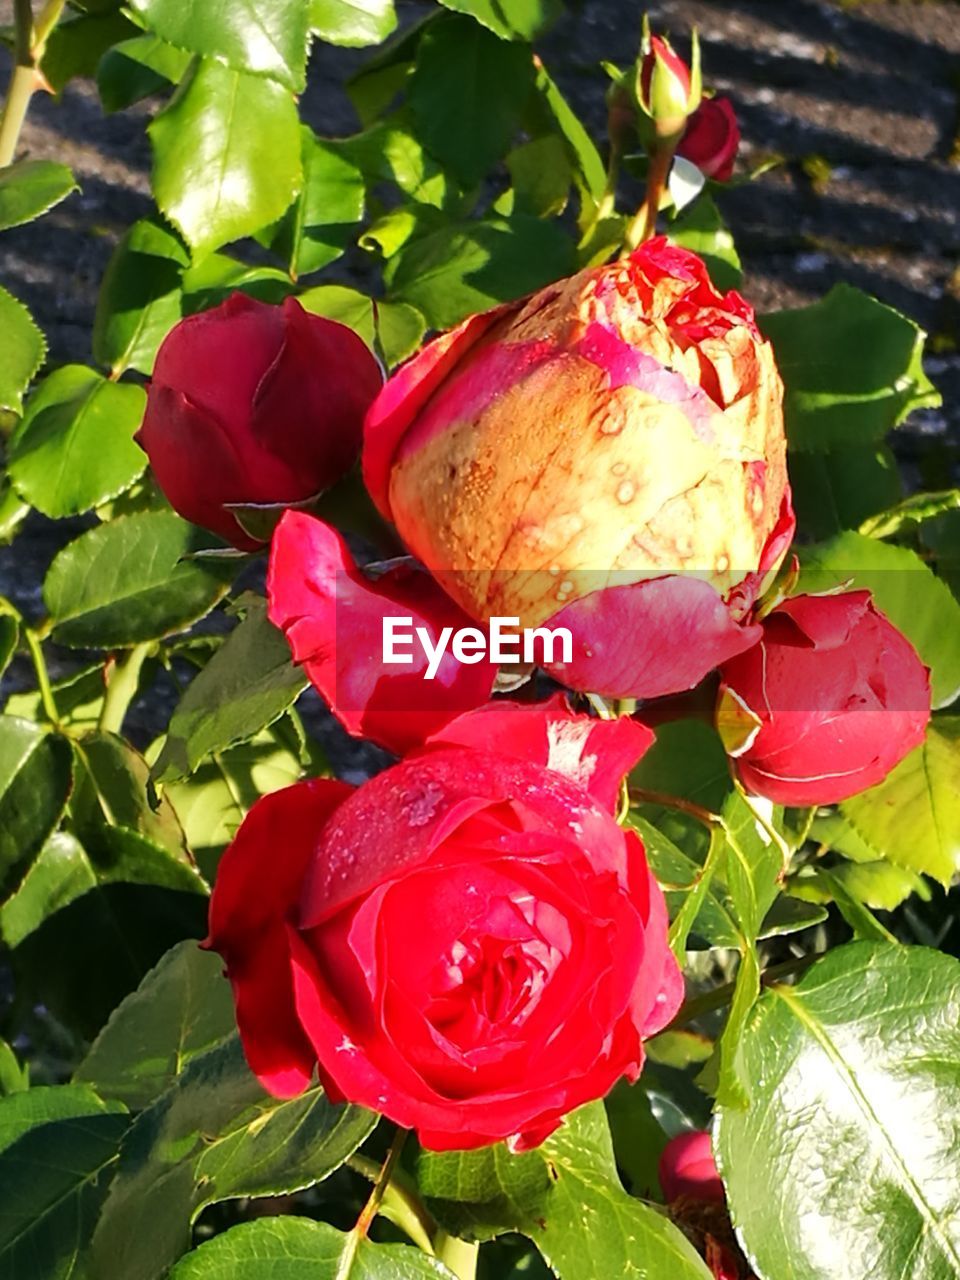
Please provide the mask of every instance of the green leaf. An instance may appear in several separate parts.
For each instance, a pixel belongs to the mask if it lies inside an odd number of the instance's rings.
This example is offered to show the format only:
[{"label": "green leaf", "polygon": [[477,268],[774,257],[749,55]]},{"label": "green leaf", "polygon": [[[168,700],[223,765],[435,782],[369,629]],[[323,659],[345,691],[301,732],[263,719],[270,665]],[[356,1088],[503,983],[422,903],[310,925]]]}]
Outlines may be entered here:
[{"label": "green leaf", "polygon": [[718,814],[733,786],[726,753],[718,736],[711,726],[700,720],[677,720],[658,726],[654,743],[630,775],[630,787],[689,800]]},{"label": "green leaf", "polygon": [[0,543],[9,543],[15,537],[20,525],[29,513],[30,507],[20,499],[11,485],[7,475],[0,475]]},{"label": "green leaf", "polygon": [[71,751],[67,740],[25,720],[3,714],[0,718],[0,885],[12,868],[32,857],[43,845],[58,823],[68,797],[72,782]]},{"label": "green leaf", "polygon": [[308,683],[301,669],[293,664],[288,644],[282,633],[267,619],[265,602],[258,599],[249,606],[246,616],[188,687],[170,721],[166,742],[153,774],[160,781],[189,775],[207,757],[248,739],[277,719],[297,698]]},{"label": "green leaf", "polygon": [[347,325],[355,331],[372,350],[381,349],[389,367],[393,367],[417,350],[426,330],[426,323],[422,315],[413,307],[405,303],[370,298],[356,290],[341,285],[322,285],[306,291],[298,296],[301,305],[307,310]]},{"label": "green leaf", "polygon": [[513,0],[508,4],[503,4],[498,0],[440,0],[444,7],[472,17],[499,37],[508,40],[517,39],[529,41],[536,39],[563,13],[562,0]]},{"label": "green leaf", "polygon": [[[675,919],[680,910],[701,881],[703,863],[690,856],[655,825],[632,809],[627,821],[641,836],[651,868],[664,891],[671,919]],[[708,881],[694,917],[689,923],[689,929],[712,946],[732,948],[738,945],[740,937],[728,897],[716,876]]]},{"label": "green leaf", "polygon": [[121,42],[105,53],[98,66],[96,73],[97,86],[104,110],[109,113],[124,109],[146,97],[178,83],[187,71],[190,61],[190,55],[153,35],[143,34]]},{"label": "green leaf", "polygon": [[767,992],[755,1010],[742,1042],[746,1068],[755,1085],[753,1104],[745,1111],[720,1107],[715,1144],[734,1222],[758,1276],[783,1276],[786,1258],[792,1280],[900,1280],[939,1280],[960,1275],[960,1184],[955,1176],[960,1074],[960,964],[951,957],[921,948],[857,942],[830,952],[794,987],[776,986]]},{"label": "green leaf", "polygon": [[[603,196],[606,186],[606,172],[603,160],[595,144],[576,113],[571,109],[555,83],[543,67],[537,67],[536,84],[537,93],[528,105],[528,109],[533,117],[536,133],[555,132],[564,139],[573,163],[579,186],[585,198],[584,203],[587,218]],[[581,214],[581,227],[585,217]]]},{"label": "green leaf", "polygon": [[960,774],[960,717],[937,717],[930,723],[924,743],[906,757],[880,784],[842,803],[841,811],[859,835],[882,856],[901,867],[932,876],[946,886],[960,869],[960,794],[956,785]]},{"label": "green leaf", "polygon": [[[96,727],[102,705],[104,693],[104,680],[103,667],[99,664],[70,674],[67,678],[52,683],[51,687],[61,723],[70,727],[92,729]],[[34,720],[42,720],[44,716],[42,699],[38,689],[28,689],[13,694],[8,698],[4,708],[6,714]]]},{"label": "green leaf", "polygon": [[960,511],[947,511],[936,517],[925,522],[921,528],[921,539],[925,547],[932,552],[937,574],[949,584],[956,598],[960,599]]},{"label": "green leaf", "polygon": [[117,1099],[134,1110],[146,1107],[173,1085],[192,1060],[234,1032],[235,1018],[230,986],[223,975],[223,961],[216,953],[202,951],[192,939],[174,946],[147,975],[138,988],[117,1007],[76,1070],[74,1080],[92,1085],[101,1097]]},{"label": "green leaf", "polygon": [[572,166],[565,141],[554,133],[524,143],[513,149],[505,158],[513,187],[497,203],[497,210],[507,216],[516,211],[541,218],[557,217],[565,209],[573,177]]},{"label": "green leaf", "polygon": [[297,92],[304,88],[308,37],[307,7],[303,0],[271,0],[266,5],[260,0],[130,0],[132,8],[150,31],[176,47],[213,59],[218,59],[237,71],[264,75]]},{"label": "green leaf", "polygon": [[11,443],[9,470],[14,485],[21,496],[46,515],[59,518],[84,512],[125,491],[145,471],[147,457],[132,438],[143,417],[146,400],[142,387],[111,382],[85,366],[67,365],[50,374],[31,396],[22,421]]},{"label": "green leaf", "polygon": [[288,274],[276,268],[263,266],[250,266],[223,253],[214,253],[187,269],[183,274],[184,312],[190,314],[206,310],[219,304],[237,290],[266,302],[278,303],[294,291],[294,285]]},{"label": "green leaf", "polygon": [[912,494],[892,508],[863,522],[860,532],[876,538],[886,538],[939,519],[946,514],[960,509],[960,487],[935,493],[923,492]]},{"label": "green leaf", "polygon": [[887,446],[868,445],[817,453],[793,451],[788,458],[791,489],[799,527],[803,535],[817,539],[829,538],[845,529],[856,529],[869,518],[898,502],[903,490],[895,457]]},{"label": "green leaf", "polygon": [[0,1039],[0,1097],[27,1091],[30,1086],[28,1063],[21,1066],[14,1051],[5,1040]]},{"label": "green leaf", "polygon": [[123,1280],[158,1280],[190,1244],[190,1226],[205,1206],[230,1198],[284,1194],[313,1185],[337,1169],[374,1128],[378,1117],[357,1107],[332,1105],[318,1087],[286,1102],[267,1095],[246,1066],[238,1037],[192,1059],[174,1086],[136,1120],[124,1143],[119,1167],[93,1241],[94,1262],[104,1276],[123,1276]]},{"label": "green leaf", "polygon": [[840,586],[871,591],[876,605],[913,644],[925,664],[931,669],[933,707],[948,706],[960,692],[960,603],[915,552],[907,548],[886,543],[854,532],[845,532],[825,543],[799,550],[802,569],[798,591],[819,592]]},{"label": "green leaf", "polygon": [[295,278],[318,271],[340,257],[353,239],[364,212],[365,184],[362,173],[349,157],[349,148],[317,137],[308,126],[301,129],[302,145],[303,186],[299,197],[269,238],[270,247],[288,263],[291,276]]},{"label": "green leaf", "polygon": [[336,45],[352,47],[360,47],[381,43],[395,29],[397,22],[393,0],[310,0],[309,12],[311,29],[323,40]]},{"label": "green leaf", "polygon": [[451,15],[431,24],[421,40],[415,69],[409,81],[408,99],[416,124],[416,132],[429,150],[466,186],[477,184],[506,152],[520,125],[523,109],[534,88],[534,67],[529,46],[504,42],[467,17]]},{"label": "green leaf", "polygon": [[742,281],[741,262],[732,236],[711,196],[703,193],[670,224],[669,237],[671,241],[698,254],[706,262],[712,282],[722,291],[740,288]]},{"label": "green leaf", "polygon": [[108,10],[101,13],[86,13],[57,24],[50,34],[41,64],[41,70],[54,92],[59,95],[70,80],[79,77],[92,78],[104,53],[117,43],[137,34],[137,28],[118,10]]},{"label": "green leaf", "polygon": [[417,307],[433,328],[448,329],[468,315],[522,296],[572,272],[575,266],[573,244],[560,225],[520,215],[508,220],[498,219],[452,224],[413,240],[387,264],[384,274],[392,295]]},{"label": "green leaf", "polygon": [[922,370],[923,331],[901,314],[859,290],[843,283],[835,285],[824,299],[810,306],[767,314],[760,318],[761,329],[772,340],[785,388],[785,416],[789,447],[793,449],[820,451],[879,442],[889,430],[902,422],[915,409],[940,404],[940,396]]},{"label": "green leaf", "polygon": [[43,585],[44,602],[55,624],[54,639],[71,647],[120,648],[181,631],[208,612],[226,592],[236,569],[234,562],[183,559],[209,542],[201,532],[170,512],[148,512],[119,518],[83,534],[55,557]]},{"label": "green leaf", "polygon": [[102,1103],[91,1091],[78,1085],[28,1090],[0,1100],[0,1134],[9,1141],[0,1155],[0,1274],[19,1280],[77,1280],[85,1274],[79,1260],[108,1189],[123,1133],[130,1119],[117,1106]]},{"label": "green leaf", "polygon": [[443,209],[451,205],[459,194],[459,188],[413,134],[407,118],[408,112],[402,110],[392,114],[389,119],[341,142],[342,152],[367,176],[369,186],[381,182],[392,182],[415,202]]},{"label": "green leaf", "polygon": [[73,191],[79,189],[71,171],[66,165],[48,160],[22,160],[0,170],[0,231],[29,222],[59,203]]},{"label": "green leaf", "polygon": [[179,1262],[170,1273],[170,1280],[453,1280],[452,1274],[443,1264],[410,1246],[374,1243],[354,1232],[344,1233],[327,1224],[296,1217],[279,1217],[241,1224],[202,1245]]},{"label": "green leaf", "polygon": [[408,26],[405,31],[366,59],[359,69],[347,79],[345,88],[364,128],[375,125],[391,106],[404,85],[414,63],[421,38],[427,27],[440,16],[435,9]]},{"label": "green leaf", "polygon": [[96,360],[117,375],[131,367],[147,375],[152,373],[158,347],[169,331],[182,317],[182,271],[190,260],[178,238],[158,221],[142,220],[130,227],[119,243],[107,267],[98,297],[93,334],[93,352]]},{"label": "green leaf", "polygon": [[680,1231],[653,1208],[629,1197],[619,1183],[608,1124],[601,1101],[572,1112],[558,1131],[533,1153],[512,1156],[502,1144],[471,1152],[420,1155],[418,1166],[418,1185],[439,1221],[457,1234],[482,1241],[510,1230],[529,1236],[560,1280],[609,1280],[613,1277],[671,1276],[672,1280],[708,1280],[709,1272]]},{"label": "green leaf", "polygon": [[[0,678],[3,675],[16,651],[19,640],[19,623],[15,616],[0,612]],[[4,603],[0,599],[0,609]]]},{"label": "green leaf", "polygon": [[153,190],[159,207],[183,235],[199,258],[229,242],[254,232],[277,220],[296,196],[302,181],[299,122],[295,103],[289,90],[272,80],[236,70],[210,59],[199,59],[169,104],[148,126],[154,151]]},{"label": "green leaf", "polygon": [[22,395],[43,363],[47,349],[45,339],[26,307],[4,289],[0,287],[0,331],[3,335],[3,345],[0,351],[0,411],[6,410],[19,414],[22,408]]}]

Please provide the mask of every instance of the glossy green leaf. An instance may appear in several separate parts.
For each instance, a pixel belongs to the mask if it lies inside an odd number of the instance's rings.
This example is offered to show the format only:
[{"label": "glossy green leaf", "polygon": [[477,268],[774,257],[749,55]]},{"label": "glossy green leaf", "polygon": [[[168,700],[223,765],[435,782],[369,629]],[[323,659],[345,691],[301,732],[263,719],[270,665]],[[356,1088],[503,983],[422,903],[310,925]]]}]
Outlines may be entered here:
[{"label": "glossy green leaf", "polygon": [[466,187],[478,183],[503,156],[519,127],[523,109],[534,88],[534,67],[529,47],[502,41],[470,18],[452,15],[430,25],[421,40],[416,66],[409,83],[408,99],[416,124],[416,133],[426,146]]},{"label": "glossy green leaf", "polygon": [[418,1164],[418,1186],[439,1220],[458,1235],[484,1240],[510,1230],[529,1236],[560,1280],[609,1280],[613,1277],[671,1276],[674,1280],[707,1280],[710,1274],[678,1228],[652,1208],[628,1196],[619,1182],[604,1105],[598,1101],[571,1113],[557,1132],[531,1154],[513,1156],[502,1143],[477,1151],[421,1155]]},{"label": "glossy green leaf", "polygon": [[555,223],[519,215],[509,220],[498,219],[452,224],[414,240],[386,265],[385,276],[392,295],[418,308],[433,328],[444,329],[454,326],[467,315],[522,296],[571,273],[575,266],[573,244],[564,230]]},{"label": "glossy green leaf", "polygon": [[518,212],[542,218],[558,216],[565,209],[573,177],[573,170],[566,144],[562,138],[554,134],[548,134],[524,143],[512,150],[505,159],[512,185],[510,189],[497,203],[497,210],[506,216]]},{"label": "glossy green leaf", "polygon": [[185,271],[182,279],[184,294],[183,305],[185,314],[192,314],[216,306],[236,290],[269,303],[278,303],[294,291],[294,284],[287,273],[273,267],[249,265],[222,253],[213,253]]},{"label": "glossy green leaf", "polygon": [[711,726],[700,720],[677,720],[657,726],[656,740],[630,775],[630,788],[689,800],[714,812],[719,812],[733,786],[727,757],[720,739]]},{"label": "glossy green leaf", "polygon": [[182,271],[190,260],[178,238],[158,221],[141,220],[128,229],[115,250],[105,273],[99,292],[93,332],[93,350],[96,360],[117,375],[131,367],[148,376],[152,372],[157,350],[162,340],[182,316]]},{"label": "glossy green leaf", "polygon": [[780,1277],[786,1258],[794,1280],[943,1280],[960,1275],[960,1184],[955,1175],[960,1089],[960,965],[955,959],[926,949],[859,942],[833,950],[794,986],[774,986],[756,1007],[742,1042],[746,1067],[756,1087],[752,1104],[746,1111],[720,1107],[716,1146],[734,1223],[759,1276]]},{"label": "glossy green leaf", "polygon": [[41,65],[42,72],[55,93],[60,94],[69,81],[78,77],[93,77],[102,56],[114,45],[137,34],[137,27],[118,10],[108,10],[98,13],[83,13],[57,25],[50,34]]},{"label": "glossy green leaf", "polygon": [[792,452],[788,458],[792,496],[800,530],[807,538],[824,539],[848,529],[858,529],[863,522],[897,503],[902,493],[902,485],[895,457],[887,446],[866,445],[862,447],[840,448],[827,452]]},{"label": "glossy green leaf", "polygon": [[342,142],[342,151],[365,175],[370,186],[380,182],[391,182],[418,204],[430,205],[440,209],[448,207],[459,192],[459,188],[413,133],[408,111],[401,110],[392,114],[390,118]]},{"label": "glossy green leaf", "polygon": [[323,40],[336,45],[352,47],[360,47],[381,43],[395,29],[397,22],[393,0],[310,0],[309,8],[311,29]]},{"label": "glossy green leaf", "polygon": [[590,135],[543,66],[536,68],[536,94],[527,105],[528,112],[532,118],[533,130],[538,136],[544,132],[554,132],[563,138],[574,165],[574,172],[584,197],[584,211],[587,219],[604,194],[606,183],[606,172],[603,160]]},{"label": "glossy green leaf", "polygon": [[0,350],[0,409],[20,413],[22,409],[22,395],[43,363],[47,348],[45,339],[26,307],[4,289],[0,287],[0,331],[3,335],[3,344]]},{"label": "glossy green leaf", "polygon": [[721,291],[740,288],[742,281],[741,262],[733,238],[712,198],[703,193],[669,225],[668,233],[671,241],[699,255],[706,264],[713,283]]},{"label": "glossy green leaf", "polygon": [[242,1224],[208,1242],[183,1259],[172,1270],[169,1280],[453,1280],[452,1273],[441,1263],[409,1245],[377,1244],[352,1232],[344,1233],[325,1223],[294,1217],[283,1217]]},{"label": "glossy green leaf", "polygon": [[890,544],[850,531],[819,545],[800,549],[802,571],[798,591],[819,592],[841,586],[845,589],[866,589],[872,592],[875,604],[911,641],[924,662],[931,670],[933,707],[948,706],[960,692],[960,603],[913,550]]},{"label": "glossy green leaf", "polygon": [[249,738],[276,720],[297,698],[308,683],[301,668],[294,666],[286,638],[266,617],[265,601],[257,600],[249,606],[246,616],[188,687],[170,721],[166,743],[153,772],[159,780],[188,776],[205,758]]},{"label": "glossy green leaf", "polygon": [[444,7],[472,17],[502,39],[534,40],[546,30],[563,12],[562,0],[512,0],[507,5],[495,0],[440,0]]},{"label": "glossy green leaf", "polygon": [[229,1198],[283,1194],[315,1184],[337,1169],[371,1132],[377,1116],[356,1107],[331,1105],[318,1087],[286,1102],[266,1094],[245,1064],[238,1036],[233,1038],[193,1059],[169,1091],[138,1118],[124,1142],[120,1165],[93,1241],[94,1263],[104,1277],[121,1274],[125,1280],[158,1280],[190,1245],[190,1225],[205,1206]]},{"label": "glossy green leaf", "polygon": [[842,803],[842,812],[853,827],[880,855],[902,867],[929,875],[946,885],[960,869],[960,791],[956,782],[960,776],[960,716],[938,717],[931,723],[924,743],[902,761],[882,783]]},{"label": "glossy green leaf", "polygon": [[[653,823],[633,809],[627,820],[643,839],[648,861],[665,894],[671,919],[675,918],[692,892],[701,881],[703,865],[675,843]],[[736,948],[740,937],[728,897],[719,878],[715,876],[706,882],[695,913],[687,928],[712,946]]]},{"label": "glossy green leaf", "polygon": [[219,59],[238,71],[256,73],[270,77],[295,92],[304,88],[308,37],[307,6],[303,0],[271,0],[266,5],[260,0],[131,0],[131,7],[149,30],[174,46],[208,58]]},{"label": "glossy green leaf", "polygon": [[923,332],[910,320],[861,291],[845,284],[836,284],[824,299],[807,307],[767,314],[760,318],[761,328],[773,343],[785,388],[785,417],[789,446],[793,449],[820,451],[878,442],[915,409],[940,404],[940,396],[922,370]]},{"label": "glossy green leaf", "polygon": [[34,723],[4,714],[0,719],[0,884],[12,868],[24,862],[39,850],[58,823],[73,783],[70,744],[58,735],[49,733]]},{"label": "glossy green leaf", "polygon": [[183,559],[209,542],[199,531],[169,512],[149,512],[119,518],[83,534],[57,555],[48,571],[43,588],[44,602],[55,624],[55,638],[61,643],[78,647],[111,648],[128,646],[181,631],[208,612],[225,593],[236,570],[234,562]]},{"label": "glossy green leaf", "polygon": [[186,72],[190,62],[190,55],[151,34],[142,34],[118,43],[104,55],[97,68],[96,77],[99,94],[105,111],[114,112],[124,109],[148,96],[178,83]]},{"label": "glossy green leaf", "polygon": [[271,79],[235,70],[211,59],[199,59],[171,102],[148,126],[154,151],[153,190],[159,207],[184,236],[198,258],[276,221],[290,205],[301,186],[300,131],[296,106],[290,91]]},{"label": "glossy green leaf", "polygon": [[120,1142],[130,1119],[117,1104],[102,1103],[88,1088],[77,1085],[33,1089],[0,1099],[0,1229],[0,1273],[11,1280],[77,1280],[86,1275],[80,1259],[109,1186]]},{"label": "glossy green leaf", "polygon": [[306,310],[338,321],[351,327],[372,350],[381,350],[390,368],[417,351],[426,330],[426,323],[422,315],[409,304],[370,298],[356,290],[341,285],[322,285],[306,291],[297,298]]},{"label": "glossy green leaf", "polygon": [[0,230],[29,222],[59,203],[78,187],[71,170],[65,165],[54,161],[28,159],[19,161],[0,170]]},{"label": "glossy green leaf", "polygon": [[356,229],[364,213],[365,185],[362,173],[349,157],[348,147],[319,138],[305,125],[301,131],[302,144],[303,185],[301,193],[269,239],[270,247],[288,263],[291,276],[295,278],[318,271],[340,257],[356,235]]},{"label": "glossy green leaf", "polygon": [[142,387],[111,382],[85,366],[67,365],[50,374],[31,396],[22,421],[11,443],[9,469],[14,485],[22,497],[48,516],[58,518],[83,512],[125,491],[145,471],[147,457],[132,438],[141,423],[146,401]]},{"label": "glossy green leaf", "polygon": [[192,939],[174,946],[146,976],[138,988],[119,1005],[77,1068],[73,1079],[90,1084],[101,1097],[115,1099],[134,1109],[143,1109],[174,1084],[193,1059],[233,1033],[235,1026],[234,1007],[229,985],[223,974],[223,961],[216,953],[202,951]]},{"label": "glossy green leaf", "polygon": [[[64,679],[52,683],[51,688],[61,723],[77,729],[92,729],[96,727],[102,705],[104,690],[103,668],[99,664],[73,673]],[[27,719],[42,720],[44,716],[42,697],[37,689],[28,689],[10,694],[4,707],[5,713]]]},{"label": "glossy green leaf", "polygon": [[96,731],[74,739],[74,749],[78,760],[76,789],[70,805],[73,824],[81,838],[86,838],[106,824],[141,836],[152,845],[189,865],[182,829],[171,805],[162,797],[151,796],[149,789],[149,767],[141,754],[119,734]]}]

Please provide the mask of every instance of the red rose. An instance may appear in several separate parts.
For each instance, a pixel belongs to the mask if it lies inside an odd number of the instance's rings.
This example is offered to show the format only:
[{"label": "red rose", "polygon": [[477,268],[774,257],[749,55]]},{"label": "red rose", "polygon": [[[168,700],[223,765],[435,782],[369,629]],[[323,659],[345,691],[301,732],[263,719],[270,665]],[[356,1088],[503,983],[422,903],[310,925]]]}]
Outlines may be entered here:
[{"label": "red rose", "polygon": [[688,121],[682,138],[677,148],[677,153],[693,163],[708,177],[724,183],[730,179],[741,138],[739,127],[731,101],[724,97],[716,97],[703,101]]},{"label": "red rose", "polygon": [[661,1187],[668,1204],[683,1196],[698,1201],[723,1203],[725,1198],[725,1192],[713,1157],[710,1133],[705,1131],[691,1131],[679,1134],[670,1140],[662,1153],[658,1170]]},{"label": "red rose", "polygon": [[573,640],[572,662],[547,664],[551,674],[568,687],[619,697],[654,697],[694,687],[711,669],[756,642],[760,632],[744,619],[762,584],[786,553],[794,527],[787,479],[780,382],[770,344],[759,335],[750,306],[736,293],[719,294],[699,257],[659,237],[626,258],[550,285],[531,298],[476,316],[429,344],[389,379],[366,417],[363,462],[365,481],[375,502],[413,552],[468,615],[482,624],[494,616],[517,617],[522,627],[568,628]]},{"label": "red rose", "polygon": [[508,1137],[517,1149],[540,1143],[570,1110],[605,1093],[622,1074],[635,1079],[643,1061],[642,1040],[670,1020],[682,997],[682,980],[667,945],[665,905],[635,834],[619,828],[612,815],[621,777],[652,739],[649,731],[630,721],[604,722],[570,714],[560,698],[536,707],[500,702],[456,719],[421,752],[354,790],[327,779],[301,783],[256,803],[223,858],[211,904],[209,944],[224,956],[235,997],[239,1027],[250,1066],[272,1092],[289,1097],[306,1087],[316,1066],[330,1096],[369,1106],[417,1132],[431,1149],[471,1148]]},{"label": "red rose", "polygon": [[638,101],[642,110],[660,125],[665,125],[668,132],[682,128],[684,118],[695,110],[700,100],[701,86],[697,54],[693,74],[682,58],[677,55],[665,38],[654,36],[649,40],[649,47],[640,64],[636,87]]},{"label": "red rose", "polygon": [[352,465],[359,451],[364,413],[383,383],[378,364],[360,338],[344,325],[307,313],[294,298],[277,307],[236,293],[216,308],[185,318],[168,334],[160,348],[149,388],[145,416],[136,438],[149,457],[157,481],[173,507],[188,520],[216,532],[240,549],[256,549],[262,543],[241,527],[229,506],[255,504],[290,504],[306,500],[330,486]]},{"label": "red rose", "polygon": [[910,642],[874,606],[867,590],[824,596],[801,595],[783,602],[762,621],[762,642],[723,665],[718,722],[742,782],[748,789],[777,803],[800,806],[833,803],[863,791],[882,780],[923,739],[930,712],[930,676]]}]

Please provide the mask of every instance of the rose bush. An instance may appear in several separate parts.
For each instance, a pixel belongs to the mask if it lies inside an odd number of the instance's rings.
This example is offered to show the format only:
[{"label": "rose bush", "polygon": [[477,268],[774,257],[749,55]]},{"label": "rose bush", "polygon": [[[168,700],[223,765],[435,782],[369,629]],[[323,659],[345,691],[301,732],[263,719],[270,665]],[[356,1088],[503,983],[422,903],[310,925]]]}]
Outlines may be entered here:
[{"label": "rose bush", "polygon": [[248,1062],[269,1089],[286,1097],[307,1087],[316,1064],[328,1094],[364,1104],[417,1131],[423,1145],[434,1149],[467,1148],[507,1138],[516,1150],[539,1144],[572,1108],[604,1094],[620,1076],[636,1079],[643,1061],[642,1041],[670,1021],[682,997],[682,979],[666,943],[666,908],[636,835],[617,826],[613,816],[621,776],[651,741],[650,732],[631,722],[605,723],[568,713],[560,698],[538,708],[499,703],[456,720],[425,749],[354,790],[321,778],[259,800],[224,856],[211,904],[210,944],[225,957]]},{"label": "rose bush", "polygon": [[307,313],[294,298],[276,307],[236,292],[218,307],[186,318],[173,328],[160,347],[148,392],[146,412],[136,438],[149,457],[156,478],[172,506],[184,517],[221,535],[238,548],[255,549],[265,541],[244,527],[234,508],[262,504],[294,504],[315,496],[342,476],[359,454],[363,416],[383,381],[375,360],[357,334],[344,325]]},{"label": "rose bush", "polygon": [[930,715],[930,676],[910,642],[873,604],[868,591],[853,591],[834,596],[801,595],[785,601],[763,618],[761,642],[721,668],[720,721],[740,726],[731,748],[739,777],[750,790],[779,804],[808,805],[835,803],[881,782],[900,760],[922,742]]}]

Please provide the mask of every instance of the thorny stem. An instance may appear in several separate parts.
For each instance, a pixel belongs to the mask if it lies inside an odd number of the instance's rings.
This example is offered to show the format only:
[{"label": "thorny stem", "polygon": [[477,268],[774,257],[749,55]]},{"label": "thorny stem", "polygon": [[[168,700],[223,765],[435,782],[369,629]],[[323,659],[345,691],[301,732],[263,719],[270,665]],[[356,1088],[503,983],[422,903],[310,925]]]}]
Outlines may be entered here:
[{"label": "thorny stem", "polygon": [[358,1240],[366,1236],[373,1221],[376,1216],[402,1152],[409,1130],[402,1128],[398,1128],[385,1160],[368,1199],[358,1219],[353,1232]]},{"label": "thorny stem", "polygon": [[47,0],[34,24],[31,0],[14,0],[14,20],[15,26],[14,63],[0,120],[0,168],[10,165],[15,158],[21,132],[33,93],[47,84],[39,67],[49,38],[65,6],[65,0]]}]

